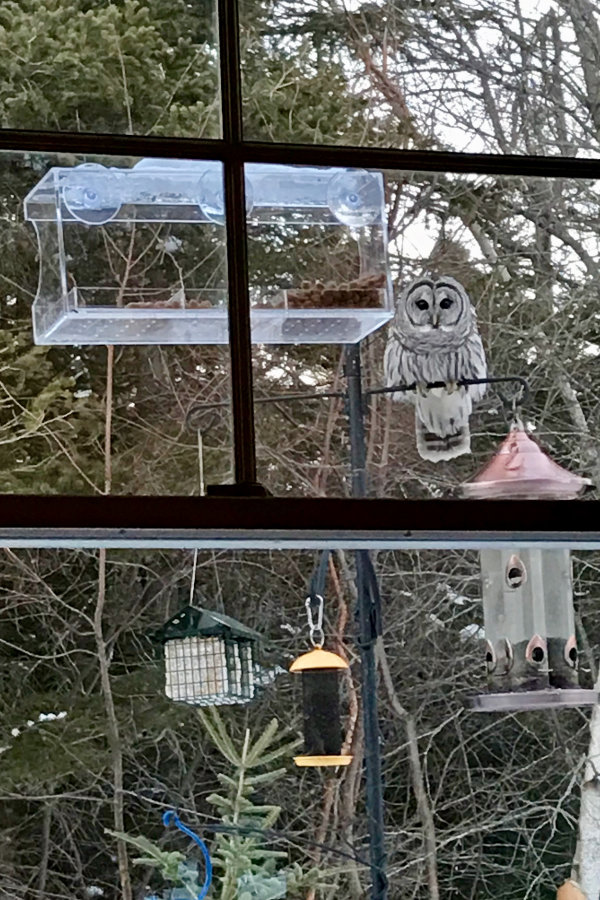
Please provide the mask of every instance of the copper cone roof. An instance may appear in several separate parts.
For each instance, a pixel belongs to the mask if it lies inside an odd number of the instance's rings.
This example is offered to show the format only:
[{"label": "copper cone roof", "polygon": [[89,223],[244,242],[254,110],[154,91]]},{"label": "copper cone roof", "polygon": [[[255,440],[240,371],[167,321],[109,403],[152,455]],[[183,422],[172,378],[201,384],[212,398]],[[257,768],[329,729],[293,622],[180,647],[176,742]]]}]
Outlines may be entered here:
[{"label": "copper cone roof", "polygon": [[574,499],[591,484],[590,479],[580,477],[571,473],[553,461],[526,433],[521,426],[513,426],[495,455],[479,474],[461,487],[463,496],[470,499]]}]

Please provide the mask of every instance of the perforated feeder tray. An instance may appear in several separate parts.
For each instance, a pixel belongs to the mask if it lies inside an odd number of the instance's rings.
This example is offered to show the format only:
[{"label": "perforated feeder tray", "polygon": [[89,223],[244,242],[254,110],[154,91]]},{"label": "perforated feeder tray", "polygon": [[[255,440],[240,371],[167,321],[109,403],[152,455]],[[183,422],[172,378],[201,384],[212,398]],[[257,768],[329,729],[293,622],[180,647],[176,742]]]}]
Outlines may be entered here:
[{"label": "perforated feeder tray", "polygon": [[540,499],[563,500],[574,499],[591,486],[591,480],[571,473],[553,461],[521,427],[513,427],[495,455],[482,471],[471,480],[461,486],[462,495],[468,499]]},{"label": "perforated feeder tray", "polygon": [[[228,340],[225,209],[221,162],[143,159],[131,168],[108,168],[95,163],[50,169],[24,200],[25,218],[34,224],[39,244],[40,278],[32,313],[36,344],[80,345],[101,344],[225,344]],[[251,332],[253,343],[354,343],[392,319],[393,307],[387,263],[387,225],[382,173],[341,168],[248,164],[244,169],[250,267]],[[253,259],[262,273],[265,254],[273,271],[283,272],[277,284],[274,275],[252,276]],[[307,248],[315,248],[317,264]]]}]

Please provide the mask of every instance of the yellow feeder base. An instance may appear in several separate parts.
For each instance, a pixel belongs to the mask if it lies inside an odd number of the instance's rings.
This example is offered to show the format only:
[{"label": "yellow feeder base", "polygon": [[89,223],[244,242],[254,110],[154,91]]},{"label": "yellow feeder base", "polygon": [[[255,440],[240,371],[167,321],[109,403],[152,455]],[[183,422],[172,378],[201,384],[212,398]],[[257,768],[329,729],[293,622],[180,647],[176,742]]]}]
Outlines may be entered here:
[{"label": "yellow feeder base", "polygon": [[294,763],[300,767],[315,767],[338,766],[348,766],[353,759],[352,755],[324,756],[302,756],[294,757]]}]

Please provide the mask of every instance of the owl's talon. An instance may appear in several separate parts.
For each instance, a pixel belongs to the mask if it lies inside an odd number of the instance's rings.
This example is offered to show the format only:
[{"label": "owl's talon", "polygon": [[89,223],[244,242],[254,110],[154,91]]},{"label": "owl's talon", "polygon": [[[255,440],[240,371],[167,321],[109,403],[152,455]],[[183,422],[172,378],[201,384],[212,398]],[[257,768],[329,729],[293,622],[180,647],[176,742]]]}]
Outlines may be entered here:
[{"label": "owl's talon", "polygon": [[458,390],[459,386],[458,382],[456,381],[448,381],[445,386],[448,394],[451,394]]},{"label": "owl's talon", "polygon": [[428,396],[428,391],[427,382],[416,382],[416,391],[419,396],[424,397]]}]

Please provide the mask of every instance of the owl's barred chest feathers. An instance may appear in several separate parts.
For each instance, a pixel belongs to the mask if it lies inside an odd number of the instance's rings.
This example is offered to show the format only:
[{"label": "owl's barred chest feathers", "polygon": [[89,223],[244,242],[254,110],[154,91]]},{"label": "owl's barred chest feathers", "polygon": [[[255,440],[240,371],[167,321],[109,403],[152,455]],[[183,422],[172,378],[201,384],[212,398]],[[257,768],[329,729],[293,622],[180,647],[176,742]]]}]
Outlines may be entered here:
[{"label": "owl's barred chest feathers", "polygon": [[482,358],[483,348],[478,334],[474,331],[460,341],[450,339],[433,347],[427,346],[428,342],[423,340],[407,342],[403,341],[396,341],[395,364],[390,359],[386,371],[388,386],[400,382],[400,375],[403,383],[457,382],[462,379],[482,377]]},{"label": "owl's barred chest feathers", "polygon": [[426,383],[441,382],[450,385],[465,379],[482,379],[488,377],[485,354],[477,326],[475,313],[465,288],[449,276],[435,279],[423,278],[412,283],[401,293],[384,357],[386,386],[419,384],[420,388],[416,395],[397,393],[393,399],[415,402],[417,447],[421,456],[432,461],[451,458],[470,451],[469,418],[473,403],[485,394],[485,385],[475,385],[457,390],[437,389],[422,391]]}]

